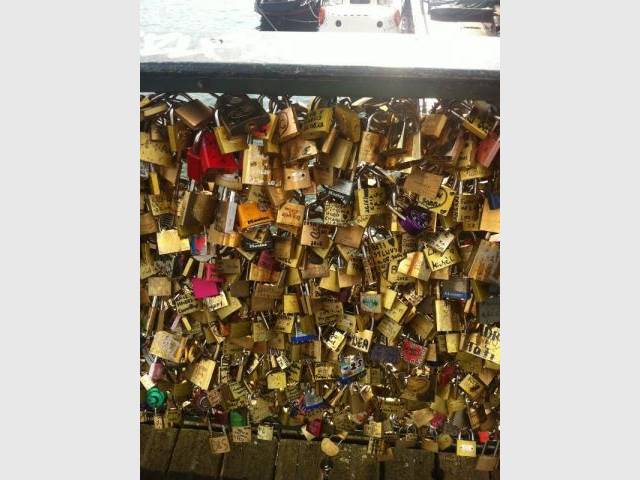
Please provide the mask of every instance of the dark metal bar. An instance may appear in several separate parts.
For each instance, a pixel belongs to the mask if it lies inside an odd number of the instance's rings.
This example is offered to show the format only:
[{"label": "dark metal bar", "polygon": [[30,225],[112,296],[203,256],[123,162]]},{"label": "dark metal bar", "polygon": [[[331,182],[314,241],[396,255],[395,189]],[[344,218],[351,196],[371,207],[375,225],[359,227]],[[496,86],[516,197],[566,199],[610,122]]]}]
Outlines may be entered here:
[{"label": "dark metal bar", "polygon": [[438,41],[424,36],[393,34],[382,35],[275,32],[248,32],[213,40],[201,40],[194,48],[184,47],[184,40],[179,50],[164,43],[162,48],[143,47],[140,70],[141,91],[219,92],[341,96],[387,96],[466,98],[498,101],[500,76],[499,63],[499,38],[466,38]]}]

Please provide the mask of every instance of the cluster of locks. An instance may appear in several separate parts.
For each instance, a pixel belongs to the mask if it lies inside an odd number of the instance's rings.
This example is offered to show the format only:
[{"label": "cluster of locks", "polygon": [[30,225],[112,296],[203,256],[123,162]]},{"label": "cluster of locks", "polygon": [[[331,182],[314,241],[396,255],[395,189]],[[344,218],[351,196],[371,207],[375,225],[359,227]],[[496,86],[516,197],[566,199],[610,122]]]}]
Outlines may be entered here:
[{"label": "cluster of locks", "polygon": [[477,457],[477,469],[495,469],[499,437],[499,375],[500,353],[499,300],[499,117],[495,107],[484,102],[434,100],[314,97],[308,106],[286,97],[217,96],[212,107],[185,94],[157,94],[140,97],[141,372],[141,417],[161,429],[195,417],[208,424],[213,453],[230,452],[231,443],[270,438],[285,426],[298,429],[307,439],[321,438],[327,466],[348,434],[369,436],[369,453],[381,461],[393,457],[392,445],[417,446],[435,453],[454,448],[458,456]]}]

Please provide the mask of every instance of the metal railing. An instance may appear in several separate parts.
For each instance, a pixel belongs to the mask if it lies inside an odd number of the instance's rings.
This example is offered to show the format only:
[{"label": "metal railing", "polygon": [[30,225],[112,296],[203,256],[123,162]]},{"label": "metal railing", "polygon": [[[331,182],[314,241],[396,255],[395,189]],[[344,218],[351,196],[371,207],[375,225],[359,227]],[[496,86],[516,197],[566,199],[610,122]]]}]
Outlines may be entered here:
[{"label": "metal railing", "polygon": [[142,39],[140,74],[140,88],[142,92],[161,91],[216,92],[303,95],[442,98],[479,99],[497,102],[499,98],[500,70],[500,55],[499,38],[479,37],[439,40],[419,35],[280,32],[257,32],[250,31],[213,38],[192,39],[173,36],[169,42],[156,36]]}]

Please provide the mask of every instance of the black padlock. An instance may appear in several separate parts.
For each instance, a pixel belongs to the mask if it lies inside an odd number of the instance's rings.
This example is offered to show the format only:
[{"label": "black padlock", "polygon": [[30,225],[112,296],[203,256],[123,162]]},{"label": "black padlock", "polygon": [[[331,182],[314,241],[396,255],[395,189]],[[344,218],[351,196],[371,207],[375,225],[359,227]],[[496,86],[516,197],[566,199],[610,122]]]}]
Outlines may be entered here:
[{"label": "black padlock", "polygon": [[269,115],[257,100],[250,98],[246,95],[233,95],[225,94],[218,99],[218,112],[220,121],[227,130],[230,136],[234,136],[244,134],[248,134],[253,131],[257,131],[269,123],[270,119]]}]

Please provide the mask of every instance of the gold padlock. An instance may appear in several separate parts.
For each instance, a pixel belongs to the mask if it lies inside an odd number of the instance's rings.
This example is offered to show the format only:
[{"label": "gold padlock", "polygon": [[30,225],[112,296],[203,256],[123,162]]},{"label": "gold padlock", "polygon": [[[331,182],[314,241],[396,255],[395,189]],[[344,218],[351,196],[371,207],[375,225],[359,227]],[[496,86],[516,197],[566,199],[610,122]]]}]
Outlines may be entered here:
[{"label": "gold padlock", "polygon": [[301,138],[308,140],[313,140],[322,138],[330,133],[333,121],[333,108],[330,107],[318,108],[321,98],[316,96],[312,102],[311,107],[302,124],[301,133]]}]

